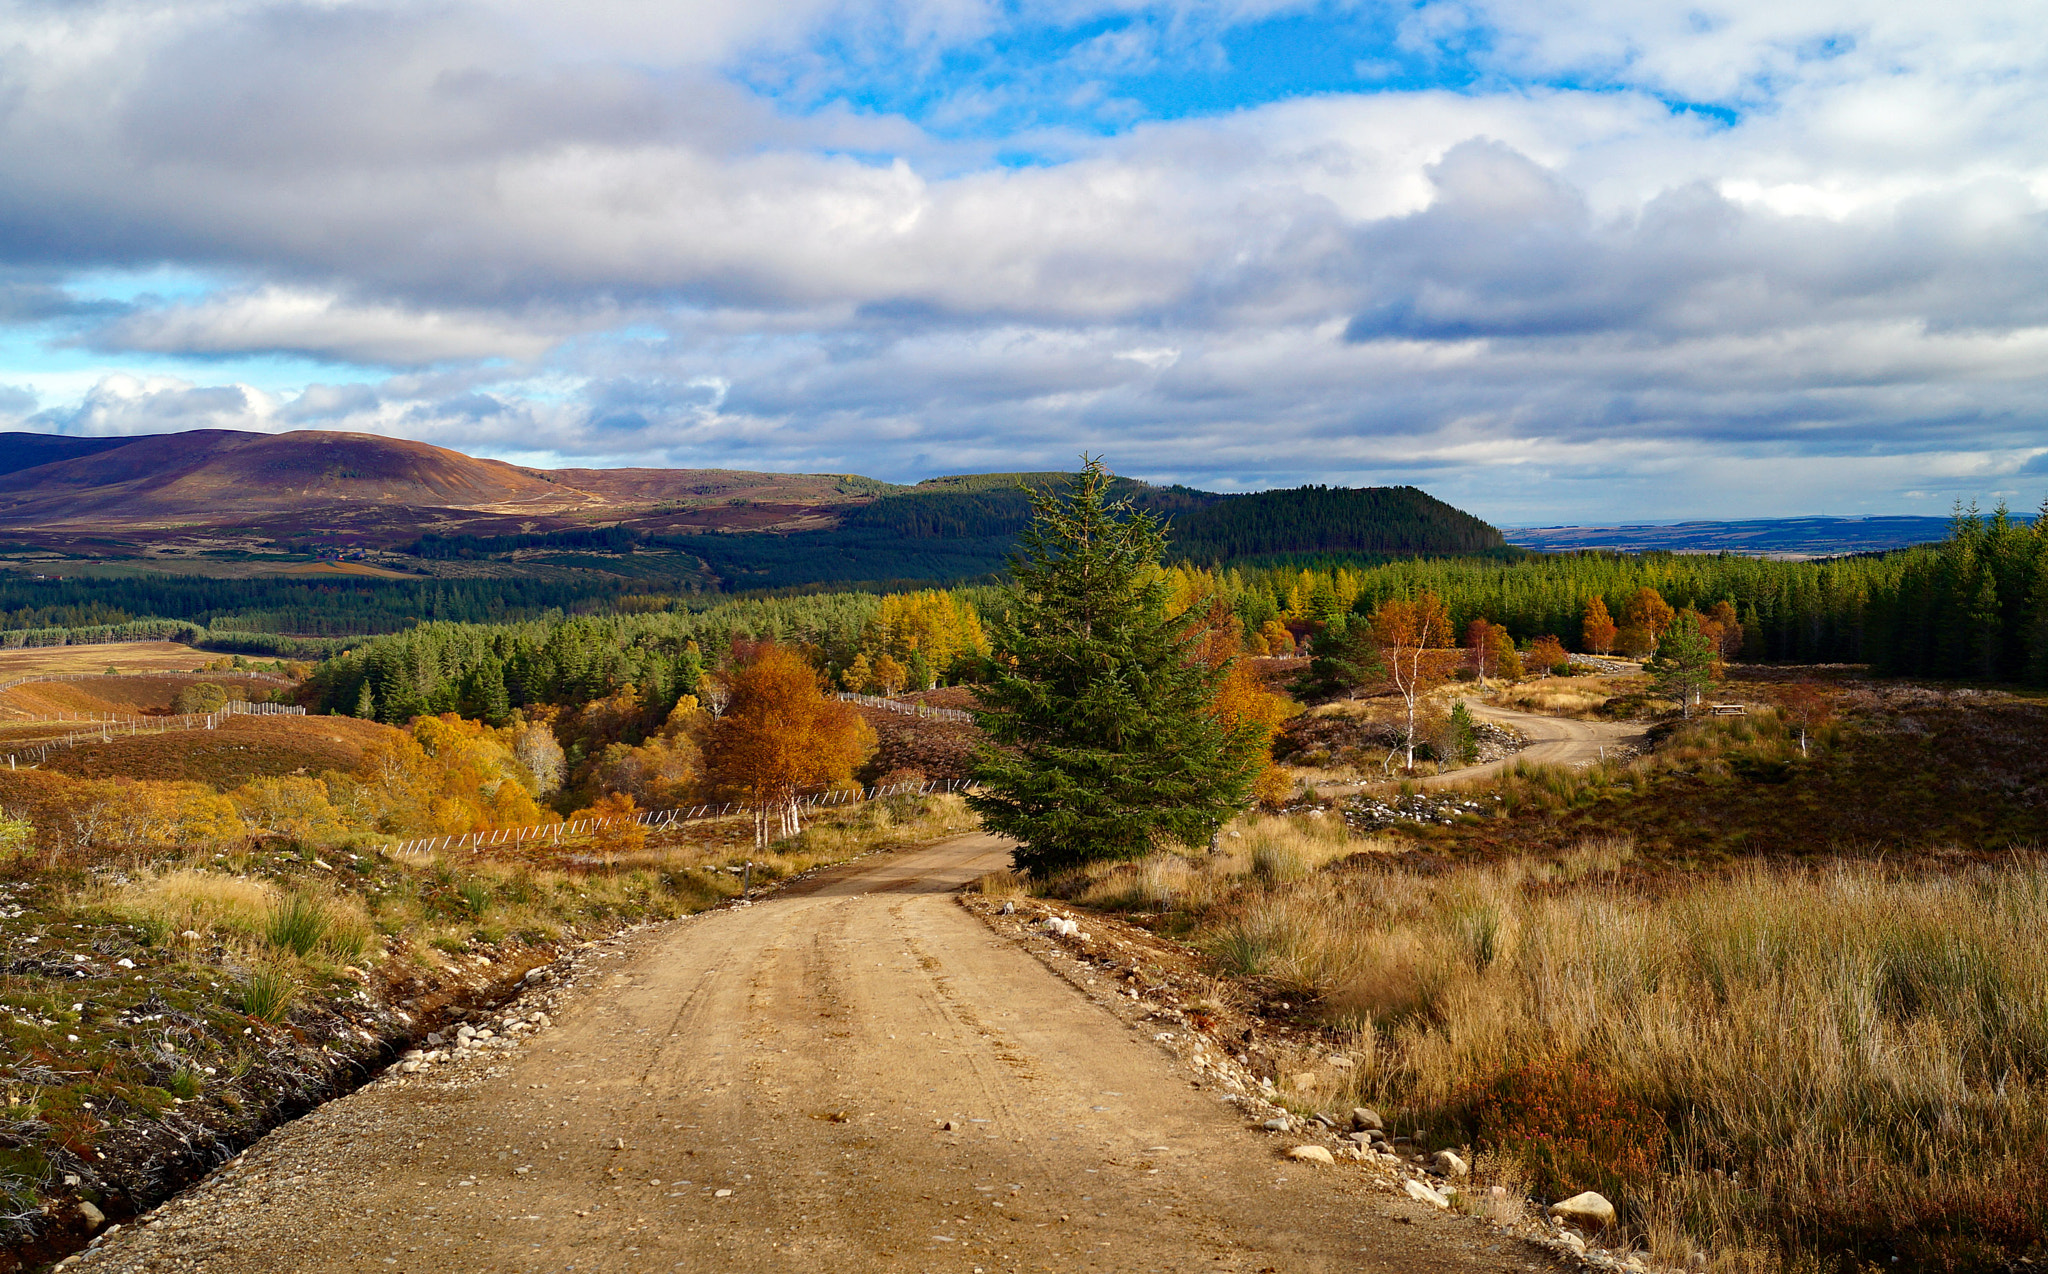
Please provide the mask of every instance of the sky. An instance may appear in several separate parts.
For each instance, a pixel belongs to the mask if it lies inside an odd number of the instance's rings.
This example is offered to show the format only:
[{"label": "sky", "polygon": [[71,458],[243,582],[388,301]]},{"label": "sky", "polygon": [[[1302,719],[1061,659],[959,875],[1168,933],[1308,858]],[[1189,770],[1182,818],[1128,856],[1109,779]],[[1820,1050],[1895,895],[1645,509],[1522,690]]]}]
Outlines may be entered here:
[{"label": "sky", "polygon": [[2048,493],[2048,23],[2037,6],[1981,0],[1414,0],[1404,3],[1267,0],[664,0],[307,0],[0,0],[0,428],[105,436],[202,428],[359,430],[537,465],[636,465],[851,472],[902,482],[947,473],[1072,467],[1085,450],[1129,475],[1232,492],[1277,486],[1414,484],[1500,524],[1945,512],[1958,500],[2032,508]]}]

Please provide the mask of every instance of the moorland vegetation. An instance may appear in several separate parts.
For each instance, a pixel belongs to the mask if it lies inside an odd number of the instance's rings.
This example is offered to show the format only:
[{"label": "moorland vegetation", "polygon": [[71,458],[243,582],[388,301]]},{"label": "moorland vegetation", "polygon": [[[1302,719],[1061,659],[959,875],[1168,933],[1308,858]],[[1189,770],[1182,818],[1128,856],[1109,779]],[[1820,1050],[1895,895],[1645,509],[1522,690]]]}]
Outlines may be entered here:
[{"label": "moorland vegetation", "polygon": [[[827,691],[954,696],[981,715],[979,815],[1023,838],[1031,889],[1141,922],[1200,951],[1214,973],[1353,1061],[1339,1079],[1294,1092],[1288,1058],[1267,1058],[1275,1096],[1304,1111],[1370,1103],[1430,1144],[1472,1147],[1495,1210],[1598,1188],[1622,1206],[1620,1241],[1718,1269],[1998,1268],[2048,1254],[2044,887],[2040,704],[1983,684],[1934,690],[1871,678],[1899,673],[2017,684],[2048,681],[2048,524],[1961,516],[1939,547],[1820,563],[1667,555],[1311,557],[1213,564],[1169,558],[1157,524],[1082,480],[1080,512],[1041,490],[1023,498],[1055,540],[1030,541],[1011,585],[728,599],[651,591],[500,610],[495,581],[464,581],[451,619],[403,609],[445,584],[213,582],[244,607],[195,611],[214,641],[252,614],[299,615],[366,596],[399,631],[347,640],[314,666],[273,665],[312,716],[235,725],[206,740],[170,734],[80,744],[42,768],[0,774],[5,1072],[0,1187],[27,1228],[68,1174],[122,1207],[159,1195],[166,1182],[119,1176],[123,1138],[161,1149],[163,1129],[214,1156],[348,1065],[371,1065],[414,1026],[393,1014],[487,968],[517,971],[569,937],[730,897],[735,865],[772,878],[875,845],[968,827],[967,807],[951,798],[854,806],[801,820],[798,796],[885,779],[869,719]],[[1372,777],[1355,760],[1299,770],[1274,759],[1274,740],[1295,709],[1282,687],[1324,714],[1369,720],[1407,778],[1475,759],[1474,702],[1645,723],[1644,750],[1571,770],[1505,764],[1455,805],[1365,831],[1314,779]],[[20,618],[175,628],[110,600],[177,607],[182,586],[64,581]],[[430,860],[392,852],[405,839],[547,824],[594,813],[618,820],[587,835]],[[968,485],[929,494],[904,525],[981,531],[1017,497]],[[748,815],[650,832],[632,814],[703,800],[739,800]],[[318,746],[261,751],[256,732],[326,729]],[[1741,717],[1689,716],[1706,694],[1742,700]],[[1231,553],[1259,542],[1249,522],[1217,532]],[[1212,508],[1186,495],[1180,525]]]}]

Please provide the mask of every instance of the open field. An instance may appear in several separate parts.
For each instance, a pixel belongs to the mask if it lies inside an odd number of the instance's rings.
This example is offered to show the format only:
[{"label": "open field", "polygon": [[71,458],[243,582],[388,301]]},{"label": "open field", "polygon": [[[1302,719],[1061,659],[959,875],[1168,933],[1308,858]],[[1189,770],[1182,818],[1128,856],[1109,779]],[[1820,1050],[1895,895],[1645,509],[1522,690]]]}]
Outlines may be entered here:
[{"label": "open field", "polygon": [[45,770],[94,779],[122,777],[163,781],[200,782],[225,790],[254,778],[302,773],[317,775],[327,770],[350,771],[361,761],[364,747],[374,740],[395,738],[399,732],[389,725],[343,717],[230,716],[214,730],[175,731],[79,745],[50,754]]},{"label": "open field", "polygon": [[[94,676],[78,681],[36,681],[0,690],[0,725],[10,717],[108,713],[131,716],[160,715],[172,713],[178,692],[196,684],[192,677],[151,676],[145,673],[115,677]],[[243,676],[228,672],[209,674],[205,679],[247,700],[261,701],[283,687],[277,680]]]},{"label": "open field", "polygon": [[276,574],[297,577],[352,577],[394,579],[411,579],[415,576],[358,562],[320,561],[281,566],[275,569]]},{"label": "open field", "polygon": [[100,674],[111,666],[125,674],[150,671],[193,671],[220,657],[172,642],[137,642],[0,649],[0,682],[26,676],[68,674]]}]

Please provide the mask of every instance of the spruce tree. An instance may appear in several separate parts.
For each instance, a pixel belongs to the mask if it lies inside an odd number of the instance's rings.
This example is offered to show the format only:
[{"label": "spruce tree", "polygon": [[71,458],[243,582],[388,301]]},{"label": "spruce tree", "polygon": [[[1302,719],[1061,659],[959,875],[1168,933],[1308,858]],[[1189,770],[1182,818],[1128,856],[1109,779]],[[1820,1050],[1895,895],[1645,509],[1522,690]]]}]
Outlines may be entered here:
[{"label": "spruce tree", "polygon": [[1645,663],[1644,670],[1652,675],[1655,687],[1662,693],[1673,694],[1680,702],[1683,715],[1689,717],[1691,708],[1715,678],[1717,653],[1714,645],[1701,630],[1697,613],[1687,610],[1680,613],[1659,639],[1655,655]]},{"label": "spruce tree", "polygon": [[976,717],[989,739],[976,755],[973,774],[981,789],[968,800],[989,830],[1017,838],[1014,865],[1041,878],[1091,861],[1139,858],[1166,841],[1200,844],[1247,804],[1258,767],[1259,730],[1225,725],[1214,712],[1215,697],[1232,664],[1211,666],[1197,657],[1201,610],[1167,618],[1165,584],[1158,569],[1165,538],[1156,519],[1106,495],[1112,479],[1099,459],[1084,458],[1084,469],[1062,495],[1032,493],[1033,521],[1023,534],[1000,599],[984,612],[993,650]]}]

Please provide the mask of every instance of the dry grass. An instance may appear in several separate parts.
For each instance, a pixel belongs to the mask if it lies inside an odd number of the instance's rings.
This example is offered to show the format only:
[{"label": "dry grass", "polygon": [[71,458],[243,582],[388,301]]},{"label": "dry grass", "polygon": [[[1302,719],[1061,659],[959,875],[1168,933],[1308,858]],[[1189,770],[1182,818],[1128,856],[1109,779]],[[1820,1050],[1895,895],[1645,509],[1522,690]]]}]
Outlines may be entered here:
[{"label": "dry grass", "polygon": [[1617,695],[1630,692],[1611,677],[1548,678],[1503,685],[1491,700],[1503,708],[1547,715],[1589,720],[1599,715],[1599,709]]},{"label": "dry grass", "polygon": [[[1710,879],[1673,873],[1650,879],[1626,835],[1592,835],[1554,854],[1416,871],[1327,820],[1273,818],[1238,825],[1221,854],[1176,853],[1079,871],[1046,884],[1046,891],[1097,908],[1152,912],[1207,953],[1217,970],[1322,1022],[1320,1047],[1273,1059],[1278,1099],[1301,1111],[1370,1104],[1429,1144],[1475,1147],[1481,1166],[1467,1209],[1518,1214],[1524,1198],[1599,1189],[1619,1203],[1631,1239],[1671,1266],[1703,1252],[1717,1271],[1895,1267],[2002,1270],[2048,1243],[2048,858],[2019,855],[1938,875],[1833,860],[1820,867],[1747,866]],[[1777,747],[1778,726],[1767,720],[1695,742],[1693,764],[1728,764],[1732,748]]]},{"label": "dry grass", "polygon": [[1868,865],[1799,872],[1755,869],[1648,900],[1611,882],[1630,857],[1628,843],[1609,838],[1550,861],[1519,861],[1429,876],[1384,870],[1252,885],[1210,914],[1197,938],[1224,969],[1318,1004],[1329,1019],[1356,1030],[1355,1068],[1300,1096],[1315,1102],[1361,1101],[1516,1166],[1550,1197],[1592,1187],[1618,1198],[1637,1240],[1674,1265],[1704,1249],[1725,1269],[1809,1264],[1840,1252],[1965,1268],[1998,1267],[2048,1238],[2048,925],[2048,864],[2031,858],[1957,877],[1896,878]]},{"label": "dry grass", "polygon": [[[95,677],[81,681],[28,683],[0,692],[0,714],[38,716],[67,713],[111,713],[136,716],[171,712],[178,692],[195,684],[195,679],[163,677],[140,673],[115,677]],[[261,701],[280,687],[276,681],[222,672],[206,678],[244,699]]]},{"label": "dry grass", "polygon": [[187,671],[199,669],[216,657],[181,644],[165,642],[136,642],[0,649],[0,682],[30,675],[103,673],[110,665],[125,673],[152,671]]}]

